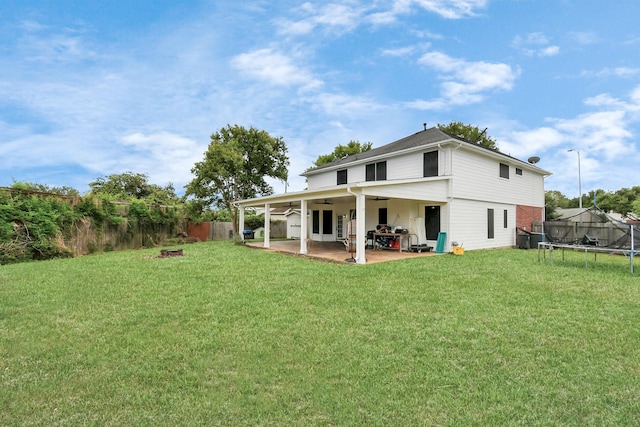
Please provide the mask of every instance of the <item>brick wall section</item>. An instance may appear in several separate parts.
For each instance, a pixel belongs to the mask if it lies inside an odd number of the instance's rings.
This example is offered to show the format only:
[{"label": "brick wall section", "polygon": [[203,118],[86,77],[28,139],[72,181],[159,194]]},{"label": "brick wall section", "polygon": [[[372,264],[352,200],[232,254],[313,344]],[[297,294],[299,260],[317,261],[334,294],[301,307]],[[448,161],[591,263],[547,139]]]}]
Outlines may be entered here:
[{"label": "brick wall section", "polygon": [[199,223],[189,222],[187,225],[187,232],[188,236],[197,239],[201,241],[206,241],[209,239],[210,229],[210,223],[208,222]]},{"label": "brick wall section", "polygon": [[544,219],[543,212],[544,214],[544,209],[540,207],[518,205],[516,208],[516,227],[530,231],[534,230],[532,226],[534,221],[543,221]]}]

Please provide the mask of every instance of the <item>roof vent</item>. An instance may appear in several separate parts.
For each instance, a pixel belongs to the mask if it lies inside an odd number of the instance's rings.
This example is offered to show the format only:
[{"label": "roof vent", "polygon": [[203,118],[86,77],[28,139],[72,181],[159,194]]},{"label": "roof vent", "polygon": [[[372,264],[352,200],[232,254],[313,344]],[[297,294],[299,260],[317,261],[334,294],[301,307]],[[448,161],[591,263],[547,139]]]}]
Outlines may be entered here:
[{"label": "roof vent", "polygon": [[427,129],[427,123],[425,123],[427,122],[423,123],[424,130],[426,131]]}]

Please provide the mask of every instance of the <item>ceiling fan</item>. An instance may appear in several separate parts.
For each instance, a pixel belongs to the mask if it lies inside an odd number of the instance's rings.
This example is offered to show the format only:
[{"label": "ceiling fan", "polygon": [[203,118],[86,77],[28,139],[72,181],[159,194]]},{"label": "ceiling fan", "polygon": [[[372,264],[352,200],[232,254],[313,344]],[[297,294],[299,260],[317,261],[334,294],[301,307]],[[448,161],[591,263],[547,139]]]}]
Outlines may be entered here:
[{"label": "ceiling fan", "polygon": [[386,201],[390,199],[388,198],[386,198],[377,196],[374,198],[370,198],[367,200],[378,201]]},{"label": "ceiling fan", "polygon": [[327,205],[331,205],[334,203],[332,202],[327,199],[326,199],[322,202],[317,203],[320,204]]}]

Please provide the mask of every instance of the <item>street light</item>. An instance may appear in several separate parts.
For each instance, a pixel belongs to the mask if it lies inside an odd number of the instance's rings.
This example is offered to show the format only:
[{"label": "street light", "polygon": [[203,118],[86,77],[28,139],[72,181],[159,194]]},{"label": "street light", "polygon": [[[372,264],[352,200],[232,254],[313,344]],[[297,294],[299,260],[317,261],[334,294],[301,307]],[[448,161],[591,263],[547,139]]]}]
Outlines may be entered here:
[{"label": "street light", "polygon": [[578,156],[578,168],[579,188],[579,206],[581,213],[582,211],[582,199],[581,180],[581,176],[580,155],[580,151],[575,149],[569,149],[568,152],[576,152]]}]

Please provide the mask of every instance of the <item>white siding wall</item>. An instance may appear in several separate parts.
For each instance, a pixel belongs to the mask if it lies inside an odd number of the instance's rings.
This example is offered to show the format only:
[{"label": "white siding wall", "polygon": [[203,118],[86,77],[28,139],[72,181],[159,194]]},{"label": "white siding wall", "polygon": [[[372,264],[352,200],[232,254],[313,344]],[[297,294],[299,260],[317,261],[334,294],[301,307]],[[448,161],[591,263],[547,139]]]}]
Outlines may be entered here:
[{"label": "white siding wall", "polygon": [[315,175],[309,176],[307,180],[309,190],[329,187],[336,186],[337,178],[337,174],[335,170]]},{"label": "white siding wall", "polygon": [[[454,240],[463,245],[465,249],[497,248],[515,245],[515,221],[516,209],[514,205],[457,199],[452,201],[450,205],[451,216],[450,229],[448,236],[448,245]],[[494,239],[488,239],[488,229],[487,212],[489,208],[494,209]],[[508,227],[504,229],[504,210],[508,210]]]},{"label": "white siding wall", "polygon": [[377,192],[385,197],[400,198],[418,200],[424,200],[438,202],[447,202],[447,192],[448,180],[446,179],[433,180],[429,179],[425,179],[424,181],[410,183],[406,183],[385,187],[381,187]]},{"label": "white siding wall", "polygon": [[[522,166],[515,162],[511,163],[507,158],[501,160],[479,156],[469,151],[456,149],[453,153],[453,197],[458,198],[534,206],[544,206],[544,182],[542,176],[523,170],[523,175],[516,175],[515,169]],[[509,165],[509,179],[499,178],[500,162]]]},{"label": "white siding wall", "polygon": [[[387,180],[371,191],[390,198],[387,202],[367,202],[366,230],[374,229],[378,221],[378,208],[387,206],[389,223],[411,228],[417,219],[424,217],[424,206],[431,203],[441,206],[441,231],[447,232],[446,251],[450,251],[452,240],[462,244],[466,249],[495,248],[515,245],[516,205],[544,207],[544,177],[527,170],[522,163],[506,158],[485,157],[479,153],[462,147],[458,149],[447,148],[439,151],[439,168],[440,178],[428,178],[421,182],[392,184],[396,181],[408,179],[421,179],[423,172],[423,151],[387,159]],[[337,171],[333,170],[308,178],[309,190],[336,187]],[[365,183],[365,163],[348,167],[348,184]],[[355,200],[352,206],[316,206],[309,209],[328,210],[348,214],[350,208],[355,208]],[[487,211],[494,208],[494,239],[488,239]],[[500,178],[500,162],[509,165],[509,179]],[[504,210],[508,211],[508,227],[504,228]],[[335,236],[315,236],[318,240],[335,238]],[[522,169],[522,175],[516,175],[516,167]],[[375,181],[366,185],[376,186]],[[436,242],[428,242],[434,246]]]},{"label": "white siding wall", "polygon": [[408,154],[392,158],[387,161],[387,180],[410,179],[419,178],[423,176],[423,152]]},{"label": "white siding wall", "polygon": [[[427,151],[433,151],[433,149],[429,150],[413,153],[391,158],[387,160],[387,181],[395,180],[419,178],[423,176],[423,153]],[[314,175],[308,178],[308,188],[311,190],[331,186],[335,186],[337,181],[337,169]],[[366,177],[366,165],[368,162],[352,166],[347,168],[347,183],[351,184],[365,181]],[[441,152],[440,157],[440,163],[442,163],[443,156]]]}]

